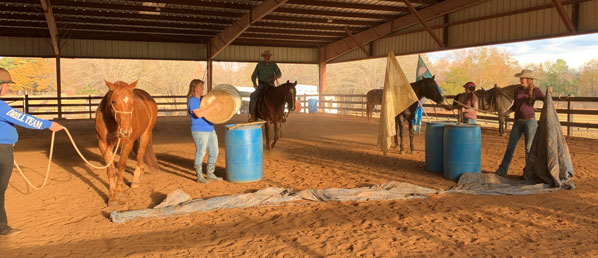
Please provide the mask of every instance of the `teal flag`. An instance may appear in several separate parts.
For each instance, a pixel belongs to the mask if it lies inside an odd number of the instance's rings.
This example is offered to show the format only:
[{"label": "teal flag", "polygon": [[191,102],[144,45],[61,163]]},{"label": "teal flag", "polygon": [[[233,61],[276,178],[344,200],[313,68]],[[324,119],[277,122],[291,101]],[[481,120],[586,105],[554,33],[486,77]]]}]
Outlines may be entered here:
[{"label": "teal flag", "polygon": [[432,78],[433,76],[428,69],[420,55],[418,55],[418,62],[416,74],[416,81],[419,81],[423,79],[424,78]]}]

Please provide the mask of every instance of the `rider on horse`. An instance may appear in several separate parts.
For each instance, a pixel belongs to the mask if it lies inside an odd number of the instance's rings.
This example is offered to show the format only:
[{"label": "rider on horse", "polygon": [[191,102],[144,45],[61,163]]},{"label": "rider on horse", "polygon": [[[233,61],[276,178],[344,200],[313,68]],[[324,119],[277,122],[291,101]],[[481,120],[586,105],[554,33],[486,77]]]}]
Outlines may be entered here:
[{"label": "rider on horse", "polygon": [[[253,86],[255,90],[250,96],[250,100],[249,111],[250,115],[249,122],[253,122],[257,121],[256,112],[256,106],[258,98],[263,91],[267,87],[274,86],[274,81],[281,77],[281,72],[278,66],[275,62],[271,62],[269,57],[273,56],[269,50],[265,50],[261,55],[264,59],[264,62],[258,62],[252,75],[252,80]],[[256,85],[256,79],[257,78],[258,82]]]}]

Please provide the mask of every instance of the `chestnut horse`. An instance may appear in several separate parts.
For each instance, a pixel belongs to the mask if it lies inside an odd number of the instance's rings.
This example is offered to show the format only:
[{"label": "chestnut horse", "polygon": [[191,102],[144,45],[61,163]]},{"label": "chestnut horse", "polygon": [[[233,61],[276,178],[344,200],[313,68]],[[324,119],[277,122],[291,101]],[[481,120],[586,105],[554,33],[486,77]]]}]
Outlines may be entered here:
[{"label": "chestnut horse", "polygon": [[[274,148],[275,145],[280,136],[281,124],[286,121],[286,116],[284,112],[286,102],[289,111],[295,111],[296,86],[297,82],[291,83],[288,80],[287,82],[276,87],[273,86],[265,88],[262,92],[261,96],[258,97],[256,113],[256,117],[265,120],[265,132],[266,144],[268,149]],[[274,126],[274,135],[272,144],[270,146],[270,129],[269,131],[270,126]]]},{"label": "chestnut horse", "polygon": [[145,161],[151,170],[159,171],[159,166],[152,147],[152,130],[156,124],[158,105],[146,91],[135,88],[137,81],[130,84],[120,81],[113,83],[105,81],[110,90],[102,99],[96,111],[96,133],[100,150],[107,164],[109,163],[114,155],[113,150],[119,139],[120,141],[121,157],[118,163],[118,178],[113,163],[107,169],[110,190],[108,205],[113,206],[119,205],[117,193],[124,191],[123,172],[126,166],[127,159],[136,142],[138,142],[138,147],[135,151],[137,155],[137,164],[131,184],[131,188],[137,188],[145,169],[143,161]]}]

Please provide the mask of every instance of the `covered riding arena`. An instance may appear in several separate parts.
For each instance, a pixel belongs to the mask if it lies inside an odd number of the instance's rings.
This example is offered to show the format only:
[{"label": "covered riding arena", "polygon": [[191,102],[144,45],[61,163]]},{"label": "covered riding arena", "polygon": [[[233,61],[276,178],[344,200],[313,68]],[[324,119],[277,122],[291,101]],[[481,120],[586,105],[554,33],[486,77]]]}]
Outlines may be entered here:
[{"label": "covered riding arena", "polygon": [[[21,234],[0,240],[0,257],[183,257],[226,256],[277,257],[364,256],[368,257],[429,256],[437,257],[458,256],[598,256],[598,176],[595,172],[598,139],[567,137],[575,171],[576,190],[563,190],[541,195],[497,196],[442,194],[423,199],[353,202],[296,202],[275,206],[219,210],[162,219],[143,219],[115,225],[108,219],[112,208],[106,207],[108,188],[106,171],[89,168],[77,156],[65,134],[58,132],[49,184],[41,191],[34,191],[14,170],[7,193],[6,206],[10,225],[23,230]],[[116,58],[207,61],[209,68],[212,61],[257,62],[262,49],[272,49],[278,62],[320,64],[320,93],[325,92],[326,64],[385,56],[390,50],[398,55],[576,34],[598,32],[598,1],[434,0],[400,1],[213,1],[162,0],[158,1],[32,1],[0,1],[0,56],[49,57],[57,60],[58,88],[60,84],[60,58]],[[153,144],[162,172],[146,174],[138,189],[128,189],[124,194],[125,204],[116,209],[127,210],[150,208],[161,202],[171,190],[181,189],[196,199],[251,192],[271,186],[292,188],[296,190],[311,188],[351,188],[395,181],[446,190],[455,183],[424,169],[424,136],[415,136],[415,153],[400,154],[395,149],[385,156],[376,146],[378,123],[364,118],[344,115],[291,113],[282,130],[282,138],[274,150],[264,152],[264,180],[252,183],[231,183],[226,181],[197,184],[192,170],[194,147],[189,130],[189,118],[184,116],[161,116],[154,131]],[[50,132],[19,129],[20,138],[15,150],[15,157],[36,184],[42,181],[48,156]],[[92,119],[68,119],[61,121],[73,134],[84,155],[96,164],[101,160]],[[484,128],[482,132],[482,172],[494,172],[500,162],[508,139],[500,136],[495,128]],[[225,176],[224,125],[216,125],[220,149],[216,175]],[[513,177],[520,175],[525,162],[520,141],[509,173]],[[135,164],[131,158],[124,181],[130,182]],[[63,117],[59,91],[55,117]],[[246,115],[237,115],[229,123],[246,122]],[[212,75],[208,69],[208,83]]]}]

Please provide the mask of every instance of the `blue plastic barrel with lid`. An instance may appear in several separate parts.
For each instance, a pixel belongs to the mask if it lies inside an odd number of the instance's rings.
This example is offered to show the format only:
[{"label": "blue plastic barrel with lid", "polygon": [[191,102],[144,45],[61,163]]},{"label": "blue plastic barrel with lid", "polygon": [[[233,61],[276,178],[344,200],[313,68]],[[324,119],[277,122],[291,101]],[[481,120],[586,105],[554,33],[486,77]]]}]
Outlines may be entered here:
[{"label": "blue plastic barrel with lid", "polygon": [[444,126],[448,124],[456,124],[456,122],[448,121],[436,121],[432,122],[426,122],[425,137],[425,169],[430,172],[443,172],[443,163],[444,143]]},{"label": "blue plastic barrel with lid", "polygon": [[263,153],[262,130],[261,125],[252,125],[232,124],[226,126],[225,142],[226,162],[226,176],[228,181],[233,182],[253,182],[263,179]]},{"label": "blue plastic barrel with lid", "polygon": [[318,105],[318,100],[316,99],[309,99],[308,101],[309,113],[316,113],[318,112],[318,108],[317,103]]},{"label": "blue plastic barrel with lid", "polygon": [[481,173],[481,130],[479,125],[469,124],[458,124],[456,125],[444,125],[444,156],[443,174],[445,178],[457,181],[459,176],[464,173]]}]

